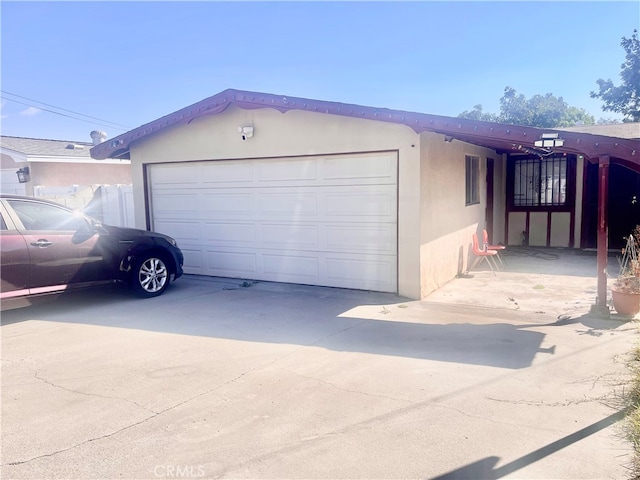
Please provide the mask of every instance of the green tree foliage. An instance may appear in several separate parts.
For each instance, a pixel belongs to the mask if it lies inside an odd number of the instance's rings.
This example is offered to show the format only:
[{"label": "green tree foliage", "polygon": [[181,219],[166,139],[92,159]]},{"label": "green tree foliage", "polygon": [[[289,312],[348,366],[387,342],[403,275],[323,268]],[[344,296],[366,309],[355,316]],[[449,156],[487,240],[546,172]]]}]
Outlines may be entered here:
[{"label": "green tree foliage", "polygon": [[597,82],[599,89],[598,93],[593,91],[590,94],[592,98],[600,98],[603,102],[603,111],[609,111],[619,113],[623,115],[623,122],[640,122],[640,42],[638,38],[638,31],[634,30],[631,38],[622,37],[621,45],[624,49],[626,53],[625,61],[621,66],[620,76],[622,81],[619,86],[615,86],[611,80],[598,79]]},{"label": "green tree foliage", "polygon": [[483,112],[483,108],[481,104],[473,106],[475,107],[470,111],[465,111],[458,115],[458,117],[484,121],[498,122],[497,115],[485,112]]},{"label": "green tree foliage", "polygon": [[560,97],[556,97],[550,93],[543,95],[535,95],[528,100],[523,94],[518,94],[514,88],[507,86],[500,100],[500,114],[494,114],[483,112],[482,105],[477,105],[470,111],[466,111],[458,115],[458,117],[479,120],[547,128],[574,126],[579,123],[590,125],[595,123],[595,118],[587,113],[584,109],[570,106]]}]

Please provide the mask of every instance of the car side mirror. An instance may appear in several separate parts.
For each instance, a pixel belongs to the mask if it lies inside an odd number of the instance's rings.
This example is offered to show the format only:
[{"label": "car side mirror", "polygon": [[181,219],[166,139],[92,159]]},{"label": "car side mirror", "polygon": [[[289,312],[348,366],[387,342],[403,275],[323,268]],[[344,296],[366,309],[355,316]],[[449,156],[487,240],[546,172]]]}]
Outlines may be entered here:
[{"label": "car side mirror", "polygon": [[90,221],[91,223],[91,228],[94,233],[103,233],[107,231],[104,227],[102,222],[98,220],[92,218]]}]

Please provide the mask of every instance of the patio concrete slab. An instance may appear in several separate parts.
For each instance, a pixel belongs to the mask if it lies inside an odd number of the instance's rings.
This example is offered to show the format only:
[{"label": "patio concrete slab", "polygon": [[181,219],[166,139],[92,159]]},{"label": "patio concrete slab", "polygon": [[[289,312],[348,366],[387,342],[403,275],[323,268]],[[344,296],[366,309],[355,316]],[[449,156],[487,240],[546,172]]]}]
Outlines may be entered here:
[{"label": "patio concrete slab", "polygon": [[[521,283],[508,276],[522,274],[514,257],[507,272],[475,271],[471,277],[456,279],[422,302],[390,294],[186,276],[157,299],[137,300],[119,288],[69,295],[42,305],[2,313],[2,477],[14,479],[59,478],[495,478],[626,479],[630,448],[617,421],[622,406],[621,397],[629,378],[627,359],[637,340],[637,324],[612,317],[606,320],[588,315],[590,303],[581,299],[590,295],[596,279],[571,274],[572,284],[553,272],[525,273]],[[525,280],[536,284],[524,290]]]}]

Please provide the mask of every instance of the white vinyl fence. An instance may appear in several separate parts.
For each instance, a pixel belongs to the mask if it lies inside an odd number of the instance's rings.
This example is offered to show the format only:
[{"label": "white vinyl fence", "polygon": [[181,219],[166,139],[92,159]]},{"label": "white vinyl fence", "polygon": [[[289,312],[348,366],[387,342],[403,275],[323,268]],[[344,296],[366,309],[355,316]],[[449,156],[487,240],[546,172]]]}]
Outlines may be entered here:
[{"label": "white vinyl fence", "polygon": [[106,224],[124,227],[134,227],[134,216],[133,193],[131,185],[100,185],[82,186],[75,185],[68,187],[58,187],[34,186],[34,197],[50,200],[61,204],[73,209],[82,211]]}]

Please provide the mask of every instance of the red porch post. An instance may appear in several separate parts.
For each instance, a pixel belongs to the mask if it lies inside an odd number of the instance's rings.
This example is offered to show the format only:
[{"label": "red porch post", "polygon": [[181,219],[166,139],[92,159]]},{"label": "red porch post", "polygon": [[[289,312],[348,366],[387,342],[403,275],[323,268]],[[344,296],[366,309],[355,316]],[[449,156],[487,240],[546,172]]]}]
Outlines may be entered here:
[{"label": "red porch post", "polygon": [[609,182],[609,175],[610,155],[604,155],[598,158],[598,221],[597,244],[597,295],[596,308],[599,312],[608,314],[609,310],[607,303],[607,274],[606,270],[608,261],[608,223],[607,206]]}]

